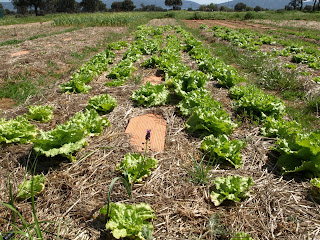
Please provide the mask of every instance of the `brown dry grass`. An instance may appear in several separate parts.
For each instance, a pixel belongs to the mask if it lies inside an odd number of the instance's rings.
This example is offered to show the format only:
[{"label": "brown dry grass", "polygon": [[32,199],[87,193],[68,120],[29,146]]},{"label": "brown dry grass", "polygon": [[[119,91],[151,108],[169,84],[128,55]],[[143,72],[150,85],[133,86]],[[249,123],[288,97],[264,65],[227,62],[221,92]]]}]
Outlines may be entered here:
[{"label": "brown dry grass", "polygon": [[[46,224],[49,230],[44,239],[55,239],[56,229],[61,222],[61,239],[112,239],[108,233],[104,232],[104,227],[98,218],[99,208],[106,204],[107,195],[110,182],[116,176],[115,166],[127,152],[132,152],[128,137],[124,132],[130,118],[147,113],[154,113],[162,116],[167,122],[165,153],[148,152],[159,160],[159,166],[145,182],[134,186],[132,199],[127,198],[124,187],[117,183],[111,196],[113,202],[146,202],[154,209],[157,219],[153,222],[155,229],[154,238],[171,240],[198,239],[223,239],[218,233],[218,225],[212,218],[219,216],[222,225],[231,232],[244,231],[250,233],[254,238],[265,239],[319,239],[320,217],[318,204],[312,201],[309,193],[310,185],[306,179],[282,177],[276,167],[275,158],[270,150],[273,140],[264,138],[260,136],[258,127],[246,121],[233,132],[232,138],[246,140],[247,146],[242,150],[244,163],[241,169],[226,169],[218,165],[214,166],[209,172],[211,180],[218,176],[230,175],[252,176],[255,182],[250,198],[235,204],[229,203],[215,208],[209,200],[209,194],[212,184],[208,187],[192,184],[185,168],[192,165],[190,154],[199,157],[200,139],[187,134],[184,130],[185,119],[181,118],[173,105],[146,109],[135,106],[129,98],[132,91],[138,88],[137,84],[129,81],[127,85],[115,88],[108,88],[104,86],[106,79],[104,74],[91,83],[93,90],[88,94],[61,94],[57,85],[40,98],[31,100],[44,104],[52,104],[55,108],[55,119],[50,123],[37,125],[46,130],[53,128],[55,124],[62,123],[86,106],[88,99],[94,95],[107,93],[116,98],[119,106],[107,116],[111,123],[111,127],[106,129],[100,136],[90,138],[88,145],[76,154],[78,161],[74,164],[61,159],[53,159],[39,158],[38,172],[42,171],[46,173],[47,181],[45,190],[36,198],[36,209],[39,220],[55,221],[53,224]],[[16,193],[17,185],[23,180],[31,145],[12,145],[0,147],[0,201],[8,202],[9,197],[6,182],[9,174]],[[231,115],[233,111],[231,100],[227,97],[228,91],[220,89],[209,83],[208,87],[214,97],[220,101]],[[17,209],[31,222],[32,218],[30,202],[16,202]],[[22,106],[6,111],[6,117],[12,117],[26,112],[26,108]],[[11,219],[11,212],[0,206],[0,218]],[[145,76],[154,74],[154,70],[140,69],[135,74]],[[0,220],[0,231],[7,231],[11,227]],[[184,61],[192,65],[192,61],[185,56]],[[120,57],[123,51],[119,51],[117,61]],[[231,235],[226,234],[226,240]]]}]

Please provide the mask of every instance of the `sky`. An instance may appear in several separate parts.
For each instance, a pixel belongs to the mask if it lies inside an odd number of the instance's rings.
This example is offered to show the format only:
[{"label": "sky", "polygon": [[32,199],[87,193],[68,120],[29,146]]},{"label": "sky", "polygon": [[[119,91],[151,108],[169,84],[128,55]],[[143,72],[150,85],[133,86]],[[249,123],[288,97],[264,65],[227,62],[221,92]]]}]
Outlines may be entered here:
[{"label": "sky", "polygon": [[[196,2],[200,4],[208,4],[213,3],[217,4],[219,3],[231,1],[232,0],[190,0]],[[10,2],[10,0],[0,0],[0,2]]]}]

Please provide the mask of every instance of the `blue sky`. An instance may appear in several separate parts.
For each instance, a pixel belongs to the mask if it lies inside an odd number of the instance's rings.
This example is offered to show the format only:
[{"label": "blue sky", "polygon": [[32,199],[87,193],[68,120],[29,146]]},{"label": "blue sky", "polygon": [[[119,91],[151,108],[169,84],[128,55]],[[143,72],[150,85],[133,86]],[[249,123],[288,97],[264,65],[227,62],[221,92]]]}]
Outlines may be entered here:
[{"label": "blue sky", "polygon": [[[228,0],[191,0],[192,1],[196,2],[200,4],[206,4],[215,3],[215,4],[224,2],[228,2]],[[10,2],[10,0],[0,0],[0,2]],[[229,0],[230,1],[232,0]]]}]

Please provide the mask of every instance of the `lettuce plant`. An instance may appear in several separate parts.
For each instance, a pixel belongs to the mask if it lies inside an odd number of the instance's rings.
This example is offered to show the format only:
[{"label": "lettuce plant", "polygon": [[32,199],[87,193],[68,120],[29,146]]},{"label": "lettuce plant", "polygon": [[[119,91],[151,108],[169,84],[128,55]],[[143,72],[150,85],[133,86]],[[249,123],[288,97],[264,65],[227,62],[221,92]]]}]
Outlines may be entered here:
[{"label": "lettuce plant", "polygon": [[230,163],[236,168],[238,168],[242,166],[242,159],[240,151],[247,144],[243,141],[239,140],[229,140],[227,136],[225,135],[221,135],[217,137],[210,135],[211,136],[206,136],[203,140],[200,148],[206,152],[209,157],[209,158],[213,163],[214,161],[222,163],[227,160]]},{"label": "lettuce plant", "polygon": [[107,113],[112,111],[117,105],[116,99],[107,94],[103,94],[103,95],[94,96],[89,100],[87,108],[90,109],[94,109],[99,112]]},{"label": "lettuce plant", "polygon": [[88,93],[91,88],[91,86],[87,85],[86,84],[92,81],[95,76],[97,76],[108,69],[108,64],[112,64],[114,57],[115,59],[115,53],[108,49],[107,50],[96,55],[89,61],[79,68],[77,72],[74,73],[71,77],[70,81],[64,84],[61,84],[60,87],[63,92],[78,93]]},{"label": "lettuce plant", "polygon": [[49,105],[44,106],[40,105],[34,105],[28,107],[29,111],[26,115],[27,120],[28,119],[31,119],[36,121],[45,122],[49,122],[53,117],[53,107]]},{"label": "lettuce plant", "polygon": [[141,105],[147,107],[149,107],[163,105],[169,102],[170,98],[170,93],[168,89],[167,89],[165,85],[153,85],[149,82],[146,83],[146,84],[142,86],[137,90],[133,92],[131,98],[137,105]]},{"label": "lettuce plant", "polygon": [[228,114],[225,110],[221,109],[199,108],[195,109],[193,113],[187,121],[186,124],[186,130],[191,133],[194,133],[202,135],[208,135],[212,134],[216,136],[223,134],[229,135],[234,129],[237,125],[233,123]]},{"label": "lettuce plant", "polygon": [[38,132],[37,131],[36,127],[30,123],[27,119],[21,116],[19,116],[15,118],[17,119],[4,120],[6,119],[0,119],[0,143],[7,143],[7,144],[16,142],[19,143],[23,144],[32,142],[36,137]]},{"label": "lettuce plant", "polygon": [[138,153],[132,153],[134,154],[127,153],[124,157],[120,164],[117,165],[116,169],[123,172],[123,175],[126,175],[130,183],[132,184],[137,181],[140,181],[151,174],[153,168],[156,168],[158,164],[158,160],[154,158],[148,158],[145,156],[143,156]]},{"label": "lettuce plant", "polygon": [[277,164],[281,169],[283,174],[286,174],[296,172],[302,172],[308,177],[320,177],[320,131],[315,131],[315,132],[296,135],[292,135],[286,139],[279,139],[277,143],[278,146],[277,149],[281,154],[278,160]]},{"label": "lettuce plant", "polygon": [[92,88],[91,86],[84,84],[86,83],[78,79],[72,79],[68,82],[60,85],[60,90],[61,88],[62,92],[77,93],[88,93]]},{"label": "lettuce plant", "polygon": [[302,132],[302,126],[298,123],[295,121],[288,121],[284,119],[275,119],[272,117],[266,117],[263,122],[263,124],[260,131],[263,136],[275,138],[283,138],[287,139],[288,138],[292,135],[296,135]]},{"label": "lettuce plant", "polygon": [[182,97],[188,92],[201,88],[205,87],[206,83],[208,79],[208,76],[202,72],[200,71],[191,70],[187,71],[178,73],[175,77],[167,79],[166,84],[167,86],[175,88],[174,89],[174,90],[178,96]]},{"label": "lettuce plant", "polygon": [[320,178],[314,178],[310,180],[310,184],[315,187],[317,188],[318,192],[320,192]]},{"label": "lettuce plant", "polygon": [[77,125],[85,131],[85,135],[97,135],[101,133],[105,127],[110,125],[110,123],[107,119],[100,116],[99,115],[94,109],[90,109],[90,110],[87,109],[83,112],[79,112],[74,115],[66,124],[75,124]]},{"label": "lettuce plant", "polygon": [[261,90],[256,87],[252,86],[235,86],[230,89],[230,96],[236,100],[234,104],[235,109],[238,113],[245,112],[255,117],[260,118],[264,116],[272,116],[278,118],[284,115],[285,111],[285,105],[282,100],[275,96],[265,93]]},{"label": "lettuce plant", "polygon": [[54,129],[48,132],[44,132],[40,129],[39,135],[34,142],[34,146],[33,148],[35,152],[46,156],[47,157],[53,157],[59,155],[69,158],[71,160],[73,160],[72,153],[81,149],[87,143],[85,136],[86,131],[82,127],[75,123],[68,123],[70,124],[59,125]]},{"label": "lettuce plant", "polygon": [[128,46],[128,43],[125,41],[116,41],[118,42],[113,42],[108,44],[107,49],[114,50],[119,50],[123,48]]},{"label": "lettuce plant", "polygon": [[212,182],[215,184],[215,188],[216,188],[210,195],[211,201],[215,204],[213,205],[218,206],[225,200],[230,200],[235,202],[239,202],[242,198],[245,198],[249,196],[249,192],[248,191],[249,187],[253,185],[253,181],[251,177],[229,176],[225,176],[227,177],[218,177]]},{"label": "lettuce plant", "polygon": [[[145,240],[150,239],[153,231],[153,225],[149,220],[155,219],[154,211],[149,205],[145,203],[136,204],[112,203],[110,205],[109,220],[106,224],[106,230],[110,230],[113,236],[117,239],[123,238],[139,240]],[[106,206],[100,209],[100,215],[107,215],[108,207]]]},{"label": "lettuce plant", "polygon": [[222,108],[220,103],[212,98],[210,94],[207,90],[203,88],[200,88],[189,92],[185,94],[184,98],[179,102],[177,106],[183,116],[190,116],[196,109],[201,108],[205,108],[204,109],[208,108],[213,109],[220,109]]},{"label": "lettuce plant", "polygon": [[17,196],[18,199],[23,200],[27,199],[31,197],[32,193],[31,194],[32,185],[33,183],[33,195],[37,195],[44,189],[46,180],[45,176],[42,174],[38,175],[33,176],[31,180],[26,180],[21,183],[18,187],[18,191]]},{"label": "lettuce plant", "polygon": [[96,135],[102,132],[104,127],[110,125],[109,121],[99,116],[99,115],[94,109],[84,111],[78,113],[66,123],[62,125],[58,125],[55,129],[47,132],[40,130],[39,135],[35,141],[34,139],[34,151],[47,157],[53,157],[59,155],[69,158],[70,160],[74,160],[72,153],[81,149],[87,143],[85,137],[89,135]]}]

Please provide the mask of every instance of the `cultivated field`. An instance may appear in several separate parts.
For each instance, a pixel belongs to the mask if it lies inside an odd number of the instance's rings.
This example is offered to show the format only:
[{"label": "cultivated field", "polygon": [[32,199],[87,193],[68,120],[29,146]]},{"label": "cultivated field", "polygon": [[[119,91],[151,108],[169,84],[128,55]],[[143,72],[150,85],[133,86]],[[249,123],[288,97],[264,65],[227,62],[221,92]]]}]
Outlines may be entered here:
[{"label": "cultivated field", "polygon": [[[0,239],[114,239],[131,235],[129,231],[144,223],[144,227],[132,234],[134,239],[320,239],[320,184],[316,181],[320,174],[320,112],[320,60],[318,15],[283,14],[283,20],[279,20],[279,15],[269,13],[253,13],[253,19],[243,20],[243,13],[207,13],[169,12],[153,14],[143,13],[51,16],[49,21],[0,26],[0,118],[0,203]],[[130,135],[124,133],[131,118],[153,113],[166,121],[165,151],[145,150],[134,173],[118,167],[125,157],[138,151],[130,143]],[[144,203],[151,207],[150,211],[119,214],[121,232],[114,230],[110,224],[115,218],[103,216],[98,211],[107,204],[109,194],[111,202],[128,206]],[[42,173],[45,177],[44,189],[30,197],[22,197],[18,186],[24,181]],[[46,115],[48,121],[39,121],[39,114],[31,115],[30,105],[51,105],[53,112]],[[151,128],[150,138],[146,137],[146,145],[159,141]],[[150,76],[160,80],[159,87],[145,83]],[[93,100],[106,93],[108,100]],[[147,162],[150,156],[158,161],[156,165]],[[139,220],[139,214],[143,214],[147,221]],[[131,179],[131,183],[128,190],[125,183]],[[231,183],[225,182],[232,175]]]}]

